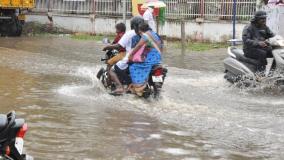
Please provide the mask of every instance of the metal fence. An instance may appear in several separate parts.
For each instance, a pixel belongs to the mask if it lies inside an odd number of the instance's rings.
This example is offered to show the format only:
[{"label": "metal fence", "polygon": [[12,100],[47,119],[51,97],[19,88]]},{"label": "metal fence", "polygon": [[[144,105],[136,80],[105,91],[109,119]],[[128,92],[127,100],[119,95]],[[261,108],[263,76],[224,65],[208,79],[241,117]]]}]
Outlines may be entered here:
[{"label": "metal fence", "polygon": [[[233,11],[233,0],[164,0],[167,5],[166,12],[166,18],[177,19],[183,18],[188,19],[203,18],[207,20],[231,20]],[[36,5],[35,12],[45,12],[49,11],[61,14],[93,14],[105,16],[122,16],[123,12],[123,0],[36,0]],[[256,0],[237,0],[237,20],[248,20],[252,16],[256,9]],[[131,17],[131,13],[132,7],[131,0],[126,0],[126,5],[127,15]]]},{"label": "metal fence", "polygon": [[[233,13],[233,0],[167,0],[166,3],[167,3],[166,16],[169,18],[181,18],[190,19],[199,18],[204,18],[208,20],[231,20]],[[238,20],[245,20],[250,19],[250,18],[254,13],[256,9],[256,0],[237,0],[237,12],[236,16]]]},{"label": "metal fence", "polygon": [[[122,16],[123,14],[123,0],[95,0],[95,13],[99,15],[105,15]],[[132,12],[131,13],[132,7],[131,0],[126,0],[126,14],[129,16],[131,16]]]},{"label": "metal fence", "polygon": [[52,12],[56,13],[73,14],[89,14],[94,12],[94,0],[36,0],[36,8],[32,11],[37,12]]},{"label": "metal fence", "polygon": [[[36,0],[36,8],[32,11],[37,12],[50,12],[66,14],[87,14],[106,15],[121,16],[123,13],[123,7],[122,0]],[[131,0],[125,0],[127,1],[126,5],[127,15],[131,15],[132,6],[131,5]]]}]

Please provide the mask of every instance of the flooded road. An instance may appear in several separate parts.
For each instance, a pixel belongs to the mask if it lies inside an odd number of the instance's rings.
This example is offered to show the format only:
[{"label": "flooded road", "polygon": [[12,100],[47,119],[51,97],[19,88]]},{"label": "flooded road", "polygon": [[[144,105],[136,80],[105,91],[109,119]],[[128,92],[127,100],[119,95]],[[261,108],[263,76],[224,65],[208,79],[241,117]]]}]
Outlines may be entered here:
[{"label": "flooded road", "polygon": [[265,93],[261,90],[242,90],[232,86],[223,80],[223,70],[222,61],[226,54],[226,49],[221,49],[206,53],[195,53],[182,55],[178,49],[167,48],[167,52],[164,57],[164,62],[168,65],[169,73],[163,89],[162,97],[159,101],[139,99],[131,95],[127,95],[120,97],[114,97],[107,94],[95,77],[97,71],[102,65],[100,61],[102,44],[91,41],[82,41],[72,40],[66,37],[24,37],[20,38],[0,38],[0,112],[4,113],[14,109],[19,116],[25,118],[29,126],[29,130],[25,142],[26,151],[35,157],[35,159],[52,160],[80,159],[84,160],[99,159],[168,159],[175,160],[230,159],[234,160],[253,159],[284,159],[284,100],[282,95],[271,93]]}]

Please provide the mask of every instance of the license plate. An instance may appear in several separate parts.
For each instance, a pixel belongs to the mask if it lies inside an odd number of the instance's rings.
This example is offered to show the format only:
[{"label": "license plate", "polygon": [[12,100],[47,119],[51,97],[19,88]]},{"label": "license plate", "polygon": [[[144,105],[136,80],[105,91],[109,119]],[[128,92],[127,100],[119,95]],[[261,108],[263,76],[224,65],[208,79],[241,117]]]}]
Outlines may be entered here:
[{"label": "license plate", "polygon": [[160,76],[152,76],[153,83],[154,82],[163,82],[163,76],[162,75]]},{"label": "license plate", "polygon": [[15,141],[15,146],[20,154],[22,155],[23,151],[23,148],[24,142],[23,138],[21,138],[17,137]]}]

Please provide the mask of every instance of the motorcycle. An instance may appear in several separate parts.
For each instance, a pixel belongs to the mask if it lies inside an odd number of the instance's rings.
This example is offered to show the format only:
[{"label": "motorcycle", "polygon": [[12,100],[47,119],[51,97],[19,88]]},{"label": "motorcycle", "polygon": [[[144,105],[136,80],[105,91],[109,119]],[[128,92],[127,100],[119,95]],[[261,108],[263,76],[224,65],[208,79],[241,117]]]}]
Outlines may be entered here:
[{"label": "motorcycle", "polygon": [[[155,97],[153,98],[158,98],[160,95],[161,90],[167,74],[167,69],[161,65],[159,64],[160,65],[155,65],[153,66],[148,79],[146,86],[143,91],[142,97],[147,98],[148,98],[151,96]],[[97,74],[97,77],[101,82],[105,88],[111,90],[109,91],[113,91],[116,89],[116,85],[111,81],[106,68],[101,68]],[[107,51],[104,58],[101,58],[101,61],[105,61],[105,65],[107,61],[118,54],[118,51],[116,50],[109,50],[111,51]],[[128,80],[122,82],[122,84],[126,87],[130,85],[131,81],[131,79],[129,73],[128,74]]]},{"label": "motorcycle", "polygon": [[225,74],[224,78],[228,81],[232,83],[238,83],[240,82],[246,86],[246,87],[251,86],[255,86],[255,83],[260,82],[272,83],[277,86],[284,87],[284,50],[284,42],[283,38],[279,36],[275,36],[266,42],[273,48],[272,54],[273,54],[272,64],[266,67],[266,73],[258,73],[256,66],[258,65],[258,61],[244,56],[243,50],[238,48],[234,46],[228,47],[227,51],[229,56],[229,57],[224,60]]},{"label": "motorcycle", "polygon": [[25,120],[16,118],[16,115],[14,111],[12,111],[6,115],[0,114],[0,160],[33,160],[33,157],[29,156],[30,155],[23,154],[24,137],[28,129],[27,123],[25,123]]}]

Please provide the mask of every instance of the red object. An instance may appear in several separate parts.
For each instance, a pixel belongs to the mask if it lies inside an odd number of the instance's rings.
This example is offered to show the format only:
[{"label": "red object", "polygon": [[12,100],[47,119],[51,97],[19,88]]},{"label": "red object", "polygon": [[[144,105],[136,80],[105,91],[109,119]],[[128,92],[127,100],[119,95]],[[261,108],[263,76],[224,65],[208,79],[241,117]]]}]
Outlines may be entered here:
[{"label": "red object", "polygon": [[154,71],[154,76],[161,76],[163,72],[163,69],[161,68],[159,68]]},{"label": "red object", "polygon": [[22,127],[17,134],[17,137],[24,138],[26,131],[27,133],[28,127],[26,123],[22,126]]},{"label": "red object", "polygon": [[[145,9],[143,9],[142,6],[144,4],[138,4],[138,11],[141,16],[143,16],[144,12],[147,10]],[[153,11],[154,16],[158,16],[159,14],[159,8],[154,8],[154,13]]]},{"label": "red object", "polygon": [[11,152],[10,148],[11,147],[7,146],[5,152],[5,154],[9,156]]},{"label": "red object", "polygon": [[120,32],[119,34],[118,32],[113,42],[111,43],[113,44],[117,44],[122,37],[125,33],[126,32]]},{"label": "red object", "polygon": [[154,15],[154,16],[158,16],[159,14],[159,8],[154,8],[154,13],[153,11]]},{"label": "red object", "polygon": [[[117,34],[113,42],[111,43],[113,44],[117,44],[122,37],[125,33],[126,32],[121,32]],[[119,52],[123,52],[127,51],[123,48],[124,49],[120,49]]]}]

